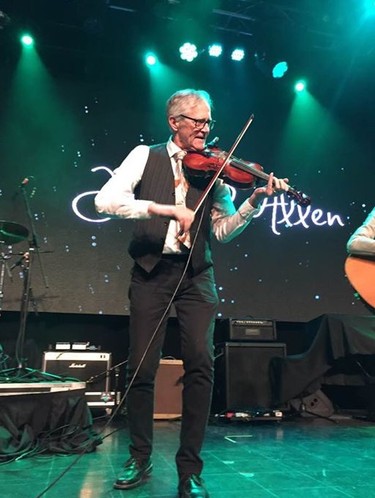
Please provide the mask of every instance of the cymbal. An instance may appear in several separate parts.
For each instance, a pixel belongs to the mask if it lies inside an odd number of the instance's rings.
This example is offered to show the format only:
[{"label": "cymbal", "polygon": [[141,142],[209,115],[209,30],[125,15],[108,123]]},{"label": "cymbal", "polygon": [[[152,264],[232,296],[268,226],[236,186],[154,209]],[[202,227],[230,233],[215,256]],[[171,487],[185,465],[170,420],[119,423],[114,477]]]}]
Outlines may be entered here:
[{"label": "cymbal", "polygon": [[15,244],[24,240],[28,237],[29,232],[28,229],[21,225],[13,222],[9,222],[0,220],[0,243],[8,244],[10,245]]}]

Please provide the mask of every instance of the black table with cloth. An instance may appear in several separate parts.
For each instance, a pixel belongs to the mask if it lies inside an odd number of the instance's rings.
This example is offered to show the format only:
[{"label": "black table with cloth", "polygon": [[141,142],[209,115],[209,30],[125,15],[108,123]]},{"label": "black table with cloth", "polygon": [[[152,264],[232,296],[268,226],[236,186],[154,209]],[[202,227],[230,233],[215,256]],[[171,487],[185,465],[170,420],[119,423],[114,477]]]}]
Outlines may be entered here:
[{"label": "black table with cloth", "polygon": [[[16,393],[0,397],[0,462],[10,460],[23,455],[30,456],[40,453],[84,453],[93,451],[102,440],[93,429],[91,413],[86,402],[84,389],[78,389],[59,392],[38,392],[20,395]],[[39,384],[34,384],[36,391]]]},{"label": "black table with cloth", "polygon": [[[323,383],[325,376],[338,371],[337,364],[343,364],[343,360],[351,362],[356,365],[358,375],[362,375],[365,382],[370,382],[375,370],[375,345],[375,316],[355,316],[336,314],[326,314],[310,322],[307,326],[316,328],[316,335],[310,347],[305,353],[291,356],[273,358],[270,363],[270,375],[274,401],[274,405],[281,405],[295,398],[308,395],[317,391]],[[369,364],[371,368],[372,372],[368,370]]]}]

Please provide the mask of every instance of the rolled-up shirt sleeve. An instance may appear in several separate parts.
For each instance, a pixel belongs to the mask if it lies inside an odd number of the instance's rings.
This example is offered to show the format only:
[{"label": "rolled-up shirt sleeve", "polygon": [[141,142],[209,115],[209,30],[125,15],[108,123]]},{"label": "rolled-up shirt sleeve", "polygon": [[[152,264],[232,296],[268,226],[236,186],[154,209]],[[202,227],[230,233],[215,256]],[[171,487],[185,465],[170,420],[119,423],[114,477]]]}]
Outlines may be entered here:
[{"label": "rolled-up shirt sleeve", "polygon": [[241,233],[248,226],[255,214],[259,212],[259,210],[251,205],[248,200],[244,201],[236,211],[236,209],[232,200],[229,187],[221,180],[217,180],[215,187],[213,203],[211,214],[212,230],[217,240],[224,243],[229,242]]},{"label": "rolled-up shirt sleeve", "polygon": [[141,179],[149,154],[149,147],[145,145],[139,145],[132,150],[117,169],[113,170],[113,175],[97,194],[94,201],[96,210],[99,215],[108,216],[113,218],[134,219],[150,219],[148,209],[152,201],[146,200],[139,200],[135,198],[134,191]]},{"label": "rolled-up shirt sleeve", "polygon": [[375,207],[368,216],[362,226],[359,227],[352,235],[348,241],[347,246],[347,251],[352,254],[375,256]]}]

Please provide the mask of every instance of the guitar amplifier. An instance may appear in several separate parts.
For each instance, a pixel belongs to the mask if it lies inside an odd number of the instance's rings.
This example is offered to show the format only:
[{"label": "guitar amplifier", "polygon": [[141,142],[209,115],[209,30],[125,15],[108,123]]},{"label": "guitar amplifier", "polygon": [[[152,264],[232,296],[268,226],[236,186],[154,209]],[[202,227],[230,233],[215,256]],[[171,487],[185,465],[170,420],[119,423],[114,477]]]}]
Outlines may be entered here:
[{"label": "guitar amplifier", "polygon": [[234,341],[276,341],[276,325],[274,320],[239,319],[227,318],[228,335],[228,339]]},{"label": "guitar amplifier", "polygon": [[42,371],[62,377],[84,381],[86,384],[86,391],[85,393],[88,406],[105,408],[115,405],[115,392],[110,391],[110,379],[111,353],[83,351],[72,352],[70,351],[47,351],[43,355]]},{"label": "guitar amplifier", "polygon": [[170,359],[162,359],[161,358],[155,381],[155,392],[154,415],[154,419],[172,419],[179,418],[182,413],[182,395],[183,383],[182,381],[184,373],[182,360]]}]

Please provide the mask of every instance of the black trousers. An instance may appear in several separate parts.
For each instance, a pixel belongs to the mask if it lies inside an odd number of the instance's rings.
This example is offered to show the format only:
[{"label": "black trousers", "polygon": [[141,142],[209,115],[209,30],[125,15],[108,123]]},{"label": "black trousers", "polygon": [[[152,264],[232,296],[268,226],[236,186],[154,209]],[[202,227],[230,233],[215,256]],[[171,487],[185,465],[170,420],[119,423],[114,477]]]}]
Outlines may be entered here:
[{"label": "black trousers", "polygon": [[[194,473],[200,475],[203,465],[200,455],[210,409],[213,381],[213,338],[215,318],[218,302],[212,267],[193,277],[189,267],[174,298],[174,304],[180,329],[182,358],[184,367],[183,385],[182,416],[179,448],[176,455],[176,463],[179,478]],[[128,382],[138,368],[136,376],[128,395],[128,421],[130,436],[129,452],[133,457],[144,459],[151,455],[153,435],[154,383],[166,331],[167,319],[164,320],[146,355],[144,353],[183,273],[185,262],[164,257],[150,275],[135,264],[133,270],[130,289],[130,345],[128,363]]]}]

